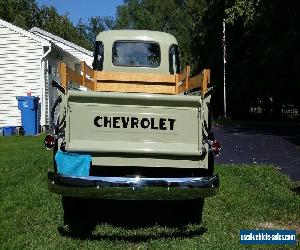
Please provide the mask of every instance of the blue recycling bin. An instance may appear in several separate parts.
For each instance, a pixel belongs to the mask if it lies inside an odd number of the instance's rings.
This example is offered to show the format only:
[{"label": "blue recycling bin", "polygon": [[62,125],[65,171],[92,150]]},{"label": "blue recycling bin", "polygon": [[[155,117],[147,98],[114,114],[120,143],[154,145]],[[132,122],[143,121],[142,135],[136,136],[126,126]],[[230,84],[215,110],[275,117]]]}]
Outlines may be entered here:
[{"label": "blue recycling bin", "polygon": [[22,126],[25,132],[25,135],[37,135],[39,132],[40,121],[39,110],[39,99],[38,97],[30,96],[17,96],[18,104],[18,109],[21,110],[21,114]]},{"label": "blue recycling bin", "polygon": [[5,126],[7,127],[0,128],[1,134],[4,136],[10,136],[16,134],[16,126]]}]

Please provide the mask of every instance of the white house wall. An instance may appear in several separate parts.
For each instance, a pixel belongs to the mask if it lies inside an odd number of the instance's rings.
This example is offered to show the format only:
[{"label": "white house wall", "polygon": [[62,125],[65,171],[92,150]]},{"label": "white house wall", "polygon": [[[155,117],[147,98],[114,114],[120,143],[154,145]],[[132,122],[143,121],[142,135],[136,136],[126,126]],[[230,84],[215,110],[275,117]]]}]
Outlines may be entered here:
[{"label": "white house wall", "polygon": [[[31,95],[34,96],[41,97],[41,58],[43,54],[43,47],[40,42],[38,42],[28,37],[22,35],[0,24],[0,126],[17,126],[21,125],[21,112],[18,110],[16,96],[23,96],[27,94],[27,89],[31,89]],[[41,114],[43,118],[46,114]]]}]

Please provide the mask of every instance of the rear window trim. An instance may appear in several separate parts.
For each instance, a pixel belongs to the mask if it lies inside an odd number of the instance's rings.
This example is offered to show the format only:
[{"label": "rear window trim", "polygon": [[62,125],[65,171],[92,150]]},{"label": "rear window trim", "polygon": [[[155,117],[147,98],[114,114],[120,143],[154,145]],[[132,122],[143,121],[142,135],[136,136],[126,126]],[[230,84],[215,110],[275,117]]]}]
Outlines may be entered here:
[{"label": "rear window trim", "polygon": [[[160,67],[161,65],[161,48],[159,42],[155,41],[147,40],[116,40],[113,42],[112,49],[112,65],[115,67],[119,67],[136,68],[149,68],[156,69]],[[115,65],[114,62],[114,58],[113,54],[116,42],[117,43],[127,43],[125,42],[134,43],[150,43],[157,44],[157,45],[159,49],[159,62],[158,66],[152,66],[140,65],[142,66],[136,65]]]}]

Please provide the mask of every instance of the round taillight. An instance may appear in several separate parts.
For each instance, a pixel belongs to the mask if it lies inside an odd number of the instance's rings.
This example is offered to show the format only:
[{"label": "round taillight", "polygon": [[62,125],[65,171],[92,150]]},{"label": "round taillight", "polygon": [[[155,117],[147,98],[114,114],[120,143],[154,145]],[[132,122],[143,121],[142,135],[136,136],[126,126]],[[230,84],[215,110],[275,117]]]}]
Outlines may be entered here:
[{"label": "round taillight", "polygon": [[45,137],[44,142],[45,148],[50,150],[51,149],[54,147],[55,143],[55,136],[49,134]]},{"label": "round taillight", "polygon": [[214,140],[211,145],[211,149],[214,155],[217,156],[219,155],[222,147],[221,148],[221,143],[219,141],[215,140]]}]

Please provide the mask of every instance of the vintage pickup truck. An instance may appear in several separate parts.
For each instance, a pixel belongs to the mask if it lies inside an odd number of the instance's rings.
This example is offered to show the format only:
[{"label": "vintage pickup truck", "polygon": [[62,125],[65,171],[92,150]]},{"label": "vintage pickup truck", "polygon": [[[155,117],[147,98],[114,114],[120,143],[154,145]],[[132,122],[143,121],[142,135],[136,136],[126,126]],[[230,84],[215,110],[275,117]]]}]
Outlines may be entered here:
[{"label": "vintage pickup truck", "polygon": [[53,87],[57,88],[58,97],[52,109],[53,132],[45,137],[45,148],[54,149],[54,169],[48,173],[48,186],[50,191],[62,196],[65,213],[72,208],[70,197],[126,200],[195,200],[214,195],[218,191],[219,181],[218,175],[213,175],[214,167],[214,156],[220,152],[221,145],[213,138],[210,102],[212,89],[208,85],[210,81],[210,70],[206,69],[199,74],[191,78],[189,65],[181,70],[178,45],[176,39],[171,35],[163,32],[147,31],[120,30],[102,32],[97,36],[94,55],[93,69],[81,62],[81,73],[70,68],[65,64],[60,64],[60,83],[53,82]]}]

